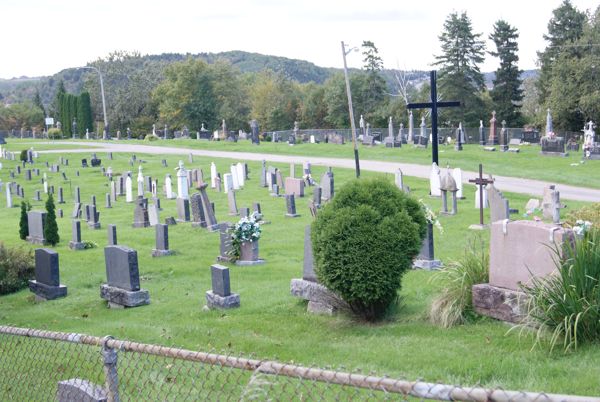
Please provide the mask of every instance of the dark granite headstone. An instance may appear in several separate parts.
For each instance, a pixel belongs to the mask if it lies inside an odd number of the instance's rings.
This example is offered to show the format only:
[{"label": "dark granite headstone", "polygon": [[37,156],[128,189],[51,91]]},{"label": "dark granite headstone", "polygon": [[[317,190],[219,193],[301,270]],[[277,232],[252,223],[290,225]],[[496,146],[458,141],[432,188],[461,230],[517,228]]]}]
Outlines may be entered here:
[{"label": "dark granite headstone", "polygon": [[107,230],[108,244],[110,246],[114,246],[118,244],[117,241],[117,229],[116,225],[112,224],[107,225]]},{"label": "dark granite headstone", "polygon": [[40,248],[35,250],[35,280],[29,280],[29,286],[30,290],[35,293],[38,298],[42,300],[51,300],[66,296],[67,292],[66,286],[60,284],[59,271],[59,256],[57,252],[53,250]]},{"label": "dark granite headstone", "polygon": [[219,264],[215,264],[211,266],[211,272],[212,290],[215,294],[223,297],[231,295],[230,288],[229,268]]},{"label": "dark granite headstone", "polygon": [[295,199],[294,194],[289,194],[285,196],[286,200],[286,204],[287,210],[286,217],[296,217],[300,216],[296,213]]},{"label": "dark granite headstone", "polygon": [[130,291],[136,291],[140,290],[137,251],[126,247],[125,246],[108,246],[104,249],[107,280],[108,285],[114,287]]},{"label": "dark granite headstone", "polygon": [[192,216],[192,226],[199,227],[206,227],[206,220],[203,208],[202,207],[202,202],[200,193],[194,193],[190,198],[190,204]]},{"label": "dark granite headstone", "polygon": [[214,208],[208,197],[206,190],[208,183],[203,183],[197,188],[200,192],[201,200],[202,204],[202,208],[204,212],[204,216],[206,221],[206,226],[209,231],[213,231],[218,230],[218,225],[217,220],[215,214]]},{"label": "dark granite headstone", "polygon": [[136,205],[134,211],[134,221],[132,226],[135,228],[141,228],[150,226],[147,205],[147,199],[141,198],[143,197],[139,197],[135,199]]},{"label": "dark granite headstone", "polygon": [[189,222],[190,220],[190,213],[189,200],[180,198],[177,198],[176,201],[177,206],[178,218],[177,220],[180,222]]}]

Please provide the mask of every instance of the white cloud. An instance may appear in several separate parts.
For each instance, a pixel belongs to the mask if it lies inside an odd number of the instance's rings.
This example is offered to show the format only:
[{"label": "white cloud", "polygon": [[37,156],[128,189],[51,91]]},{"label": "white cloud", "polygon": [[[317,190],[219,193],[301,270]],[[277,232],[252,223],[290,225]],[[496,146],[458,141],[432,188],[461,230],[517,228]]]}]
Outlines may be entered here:
[{"label": "white cloud", "polygon": [[[520,68],[535,68],[536,51],[544,48],[543,36],[553,9],[559,6],[560,0],[546,1],[542,3],[510,0],[494,4],[471,0],[406,2],[378,0],[291,1],[273,0],[186,1],[66,0],[3,0],[0,6],[4,36],[0,50],[3,61],[0,65],[0,77],[48,75],[68,67],[82,65],[117,49],[137,50],[143,53],[181,52],[190,53],[241,50],[308,60],[322,66],[342,67],[340,40],[357,46],[364,40],[372,40],[379,49],[386,67],[428,69],[439,51],[438,37],[445,18],[452,11],[466,11],[471,19],[475,32],[481,32],[490,49],[492,45],[487,38],[495,21],[502,18],[518,28],[520,33]],[[573,4],[582,10],[597,7],[593,0],[574,0]],[[481,70],[488,71],[496,69],[496,61],[488,55]],[[360,54],[351,54],[348,60],[350,66],[360,66],[362,62]]]}]

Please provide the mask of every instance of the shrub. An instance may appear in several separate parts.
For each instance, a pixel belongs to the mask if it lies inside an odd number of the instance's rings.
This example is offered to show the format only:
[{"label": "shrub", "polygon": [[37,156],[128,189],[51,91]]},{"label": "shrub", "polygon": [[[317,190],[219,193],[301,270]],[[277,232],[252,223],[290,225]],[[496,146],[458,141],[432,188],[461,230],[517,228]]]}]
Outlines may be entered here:
[{"label": "shrub", "polygon": [[28,158],[27,157],[27,150],[22,150],[20,153],[20,161],[22,161],[26,162]]},{"label": "shrub", "polygon": [[571,226],[574,226],[578,220],[587,221],[591,222],[594,227],[600,227],[600,203],[594,203],[581,208],[570,212],[567,216],[565,220],[566,223]]},{"label": "shrub", "polygon": [[19,227],[19,233],[20,239],[25,240],[29,234],[28,219],[27,213],[30,209],[31,211],[31,206],[28,202],[22,201],[21,203],[21,207]]},{"label": "shrub", "polygon": [[47,133],[49,139],[61,139],[63,135],[61,130],[57,128],[50,128]]},{"label": "shrub", "polygon": [[418,254],[426,229],[425,216],[417,201],[399,190],[386,179],[355,180],[345,185],[331,202],[324,207],[313,224],[312,231],[312,241],[318,280],[348,303],[352,311],[366,320],[372,321],[382,317],[388,308],[396,298],[401,285],[401,278],[405,271],[411,267],[413,258]]},{"label": "shrub", "polygon": [[0,242],[0,295],[4,295],[10,293],[15,292],[28,286],[28,279],[32,279],[34,275],[34,262],[33,253],[29,250],[22,248],[9,248]]},{"label": "shrub", "polygon": [[161,139],[157,136],[153,134],[149,134],[144,137],[145,142],[146,141],[152,142],[155,141],[159,140]]},{"label": "shrub", "polygon": [[52,194],[49,194],[46,203],[46,208],[47,212],[45,225],[44,228],[44,237],[47,243],[53,246],[60,242],[60,238],[58,232],[58,228],[56,220],[55,207]]},{"label": "shrub", "polygon": [[577,348],[578,344],[600,340],[600,231],[593,230],[577,238],[573,244],[565,242],[562,248],[562,257],[559,248],[554,248],[557,274],[539,278],[533,278],[530,286],[523,286],[523,290],[529,297],[529,303],[526,324],[538,326],[536,344],[540,344],[545,333],[550,332],[550,350],[554,349],[561,341],[564,351]]},{"label": "shrub", "polygon": [[474,315],[472,303],[472,285],[489,282],[489,254],[487,246],[480,235],[469,240],[463,256],[457,261],[453,261],[445,268],[437,272],[432,276],[431,281],[441,284],[442,289],[440,294],[434,299],[430,308],[430,320],[435,324],[447,328],[455,325],[464,323]]}]

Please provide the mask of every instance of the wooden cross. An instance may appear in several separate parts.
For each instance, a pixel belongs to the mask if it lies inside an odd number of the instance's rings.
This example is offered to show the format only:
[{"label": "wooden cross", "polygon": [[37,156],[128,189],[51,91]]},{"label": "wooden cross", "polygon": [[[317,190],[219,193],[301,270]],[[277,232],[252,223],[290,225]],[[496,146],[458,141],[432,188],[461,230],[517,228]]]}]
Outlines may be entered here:
[{"label": "wooden cross", "polygon": [[479,191],[480,213],[480,225],[483,226],[484,224],[483,219],[483,210],[484,206],[483,199],[483,186],[493,183],[495,181],[492,179],[487,179],[483,178],[482,164],[479,164],[479,177],[477,178],[468,180],[469,183],[473,183],[479,186]]},{"label": "wooden cross", "polygon": [[441,102],[437,101],[437,88],[436,71],[434,70],[430,72],[431,102],[419,103],[411,103],[407,104],[407,109],[416,109],[429,108],[431,109],[432,129],[432,161],[439,165],[438,154],[438,128],[437,123],[438,113],[437,109],[440,107],[456,107],[460,106],[460,102],[454,101]]}]

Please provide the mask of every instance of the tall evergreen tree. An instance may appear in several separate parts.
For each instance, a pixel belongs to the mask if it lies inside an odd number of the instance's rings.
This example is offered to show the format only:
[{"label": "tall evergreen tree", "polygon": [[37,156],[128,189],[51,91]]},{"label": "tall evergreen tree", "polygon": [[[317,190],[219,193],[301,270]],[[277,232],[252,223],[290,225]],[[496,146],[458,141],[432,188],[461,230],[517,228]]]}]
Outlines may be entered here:
[{"label": "tall evergreen tree", "polygon": [[79,96],[77,102],[77,114],[78,134],[80,135],[85,134],[86,129],[93,132],[93,122],[92,111],[91,107],[90,96],[88,92],[82,92]]},{"label": "tall evergreen tree", "polygon": [[523,120],[520,110],[523,98],[522,81],[520,77],[521,72],[518,68],[518,30],[510,25],[505,20],[499,20],[494,25],[492,34],[488,38],[493,41],[496,47],[496,51],[490,51],[489,54],[500,59],[500,65],[496,72],[496,76],[493,82],[494,87],[490,94],[493,102],[493,106],[501,120],[505,120],[509,127],[518,127],[523,124]]},{"label": "tall evergreen tree", "polygon": [[36,92],[34,96],[33,103],[36,106],[42,111],[44,116],[46,116],[46,113],[45,108],[41,100],[39,89],[36,89]]},{"label": "tall evergreen tree", "polygon": [[28,218],[27,213],[31,208],[30,204],[28,202],[22,201],[21,203],[21,207],[19,227],[19,233],[20,239],[25,240],[29,235]]},{"label": "tall evergreen tree", "polygon": [[550,90],[554,64],[561,54],[565,52],[574,56],[580,53],[581,49],[570,46],[582,36],[584,27],[586,20],[586,15],[571,4],[570,0],[564,0],[559,7],[553,10],[553,15],[548,24],[548,34],[544,34],[543,37],[549,44],[543,52],[538,52],[538,63],[540,67],[540,76],[537,83],[540,104],[545,104]]},{"label": "tall evergreen tree", "polygon": [[52,102],[51,107],[51,111],[54,115],[55,123],[58,121],[62,122],[62,107],[63,97],[66,92],[63,80],[58,83],[56,94]]},{"label": "tall evergreen tree", "polygon": [[364,85],[361,85],[361,91],[357,92],[352,88],[353,98],[356,98],[356,106],[360,107],[362,104],[362,110],[355,108],[355,111],[364,116],[366,120],[371,122],[372,125],[378,125],[385,124],[386,118],[381,116],[380,110],[385,99],[385,93],[387,86],[385,81],[381,75],[381,71],[383,67],[383,63],[376,46],[372,41],[363,41],[362,46],[364,59],[363,59],[366,75],[355,77],[355,81],[364,78]]},{"label": "tall evergreen tree", "polygon": [[44,229],[44,237],[47,243],[54,246],[59,243],[60,239],[58,231],[58,226],[56,220],[55,206],[52,193],[50,193],[46,202],[45,206],[47,211],[45,224]]},{"label": "tall evergreen tree", "polygon": [[468,126],[477,126],[484,111],[484,104],[479,94],[484,88],[484,80],[483,75],[480,71],[479,65],[484,59],[485,43],[479,38],[483,35],[474,33],[471,22],[465,11],[460,14],[453,12],[445,20],[442,32],[439,37],[442,53],[437,57],[434,64],[441,67],[439,75],[438,94],[445,100],[457,100],[461,102],[461,108],[448,108],[441,112],[442,117],[446,124],[457,124],[461,121]]}]

